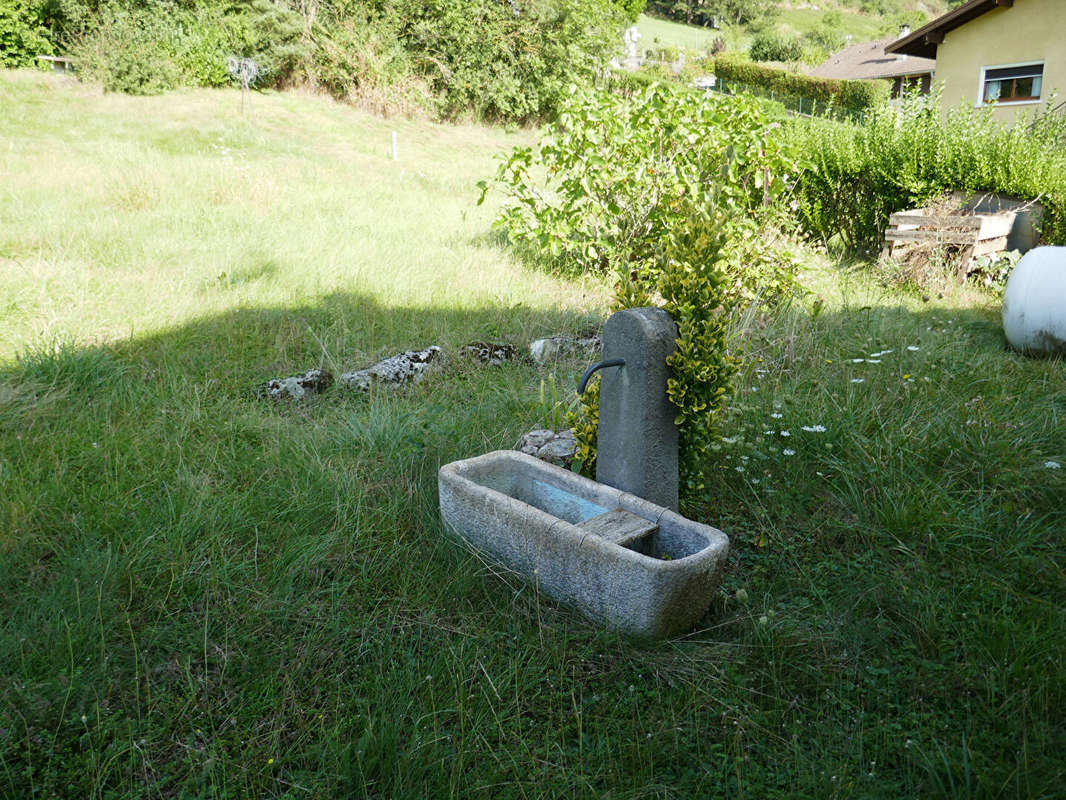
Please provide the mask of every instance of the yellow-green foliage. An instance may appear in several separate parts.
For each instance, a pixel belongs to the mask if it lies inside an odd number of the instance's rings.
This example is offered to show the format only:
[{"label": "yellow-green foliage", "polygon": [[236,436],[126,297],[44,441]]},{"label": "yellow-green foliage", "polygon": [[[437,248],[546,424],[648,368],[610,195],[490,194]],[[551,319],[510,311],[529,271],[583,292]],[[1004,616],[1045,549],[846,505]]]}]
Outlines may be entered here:
[{"label": "yellow-green foliage", "polygon": [[[672,315],[679,328],[678,348],[669,363],[674,373],[667,390],[679,413],[682,491],[691,499],[705,488],[706,451],[736,363],[726,348],[725,327],[733,308],[757,294],[744,263],[734,257],[739,247],[758,235],[758,221],[786,185],[785,176],[796,169],[780,143],[781,127],[769,121],[758,100],[676,91],[654,84],[631,100],[604,92],[574,90],[573,96],[538,148],[515,148],[496,176],[510,197],[497,222],[514,243],[565,270],[612,274],[616,281],[615,308],[660,305]],[[593,462],[597,393],[583,397],[584,418],[574,419],[580,459],[587,470]],[[794,284],[790,259],[762,259],[764,269],[754,274],[776,287],[763,300],[781,296],[780,289]]]}]

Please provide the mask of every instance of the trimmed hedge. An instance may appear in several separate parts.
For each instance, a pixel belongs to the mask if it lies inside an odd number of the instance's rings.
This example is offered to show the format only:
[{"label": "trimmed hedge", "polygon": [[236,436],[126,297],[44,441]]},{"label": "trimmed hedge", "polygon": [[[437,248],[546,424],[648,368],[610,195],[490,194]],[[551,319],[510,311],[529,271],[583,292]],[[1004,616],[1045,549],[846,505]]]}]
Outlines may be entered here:
[{"label": "trimmed hedge", "polygon": [[767,90],[781,95],[807,99],[828,106],[832,105],[850,113],[861,113],[876,107],[888,99],[890,92],[889,84],[885,81],[855,80],[857,81],[818,78],[777,69],[732,56],[718,56],[715,60],[715,73],[717,78]]}]

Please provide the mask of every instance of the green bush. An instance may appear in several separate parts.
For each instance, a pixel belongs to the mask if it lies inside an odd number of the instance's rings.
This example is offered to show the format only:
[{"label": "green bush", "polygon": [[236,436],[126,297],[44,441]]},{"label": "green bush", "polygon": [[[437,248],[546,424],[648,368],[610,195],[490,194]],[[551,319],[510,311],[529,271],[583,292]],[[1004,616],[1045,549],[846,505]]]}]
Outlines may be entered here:
[{"label": "green bush", "polygon": [[1052,244],[1066,244],[1066,151],[1062,146],[1062,126],[1051,117],[1034,120],[1021,115],[1012,126],[1002,126],[981,111],[963,107],[953,110],[944,121],[935,98],[910,96],[898,108],[888,107],[870,114],[862,126],[829,120],[796,120],[789,126],[790,141],[810,158],[810,168],[802,171],[795,189],[798,220],[808,233],[827,242],[837,238],[847,250],[873,256],[879,247],[891,212],[922,205],[926,200],[953,191],[998,193],[1024,199],[1039,199],[1047,207],[1042,238]]},{"label": "green bush", "polygon": [[466,117],[525,122],[553,117],[569,83],[594,79],[615,50],[626,15],[641,6],[640,0],[376,0],[176,0],[151,4],[121,0],[61,0],[54,25],[62,40],[75,48],[88,76],[99,78],[109,90],[151,94],[179,85],[220,86],[230,81],[226,67],[229,56],[251,57],[261,66],[260,88],[304,83],[323,87],[340,98],[370,103],[380,110],[427,108],[444,117]]},{"label": "green bush", "polygon": [[624,16],[625,20],[630,23],[636,23],[640,15],[644,10],[646,6],[646,0],[613,0],[614,4],[618,7]]},{"label": "green bush", "polygon": [[404,0],[389,5],[389,14],[399,21],[396,35],[413,57],[416,71],[438,96],[440,112],[447,117],[474,116],[486,119],[528,121],[554,116],[569,83],[592,79],[614,48],[623,20],[617,6],[605,0],[555,0],[533,4],[510,4],[492,0]]},{"label": "green bush", "polygon": [[755,35],[749,48],[749,55],[752,60],[758,62],[774,61],[779,62],[790,62],[800,60],[803,54],[803,44],[797,37],[789,37],[773,32],[762,32]]},{"label": "green bush", "polygon": [[7,67],[25,66],[35,64],[37,55],[49,55],[55,52],[47,30],[43,24],[41,4],[30,0],[5,0],[0,5],[0,66]]},{"label": "green bush", "polygon": [[118,91],[138,95],[158,94],[179,85],[181,81],[181,69],[176,55],[181,48],[178,31],[161,15],[146,11],[137,11],[108,7],[103,13],[92,33],[80,41],[73,51],[83,75],[99,80],[107,91]]},{"label": "green bush", "polygon": [[[678,349],[669,362],[673,372],[667,391],[678,409],[683,495],[693,500],[702,493],[715,417],[727,394],[735,360],[726,350],[726,325],[734,309],[746,301],[769,303],[784,297],[794,284],[794,262],[760,249],[759,225],[786,187],[785,176],[797,168],[782,146],[781,127],[768,119],[759,100],[693,92],[678,92],[656,83],[631,100],[604,92],[574,90],[570,101],[537,148],[517,147],[499,168],[497,180],[509,196],[497,222],[513,243],[564,270],[609,273],[616,279],[615,308],[660,304],[672,315],[679,328]],[[595,458],[595,393],[583,397],[584,412],[573,422],[583,468],[590,471]],[[756,287],[763,279],[771,288]]]}]

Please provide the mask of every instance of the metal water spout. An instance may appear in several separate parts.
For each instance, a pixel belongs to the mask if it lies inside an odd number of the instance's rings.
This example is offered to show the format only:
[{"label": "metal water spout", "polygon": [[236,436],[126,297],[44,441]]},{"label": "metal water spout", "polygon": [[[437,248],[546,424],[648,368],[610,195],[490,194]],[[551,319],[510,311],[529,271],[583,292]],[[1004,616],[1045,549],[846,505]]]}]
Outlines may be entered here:
[{"label": "metal water spout", "polygon": [[660,308],[642,307],[617,312],[609,317],[603,329],[603,359],[585,372],[579,390],[583,392],[588,380],[595,371],[607,368],[601,382],[597,444],[597,481],[676,511],[678,507],[678,433],[674,420],[678,411],[667,397],[668,367],[665,360],[676,348],[677,328],[669,314]]}]

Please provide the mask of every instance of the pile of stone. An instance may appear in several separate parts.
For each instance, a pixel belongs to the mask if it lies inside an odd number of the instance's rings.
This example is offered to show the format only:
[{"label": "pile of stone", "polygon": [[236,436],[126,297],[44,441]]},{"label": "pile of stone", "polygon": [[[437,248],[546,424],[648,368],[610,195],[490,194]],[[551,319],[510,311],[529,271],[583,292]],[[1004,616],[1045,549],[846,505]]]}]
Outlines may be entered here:
[{"label": "pile of stone", "polygon": [[577,445],[573,432],[569,429],[558,432],[545,429],[535,429],[523,435],[515,449],[556,465],[569,468],[573,461]]},{"label": "pile of stone", "polygon": [[[433,368],[439,367],[445,354],[441,347],[435,345],[424,349],[408,351],[388,357],[366,368],[342,373],[338,379],[339,384],[352,391],[367,392],[372,386],[380,384],[398,386],[419,381]],[[322,369],[312,369],[300,375],[273,379],[257,387],[257,396],[273,400],[301,400],[309,395],[323,392],[333,384],[334,380],[332,373]],[[600,336],[576,337],[560,335],[535,340],[530,346],[529,351],[531,360],[540,366],[566,356],[589,356],[597,354],[602,346]],[[459,348],[459,356],[486,366],[499,366],[509,361],[519,360],[519,350],[514,344],[483,341],[476,341]]]}]

